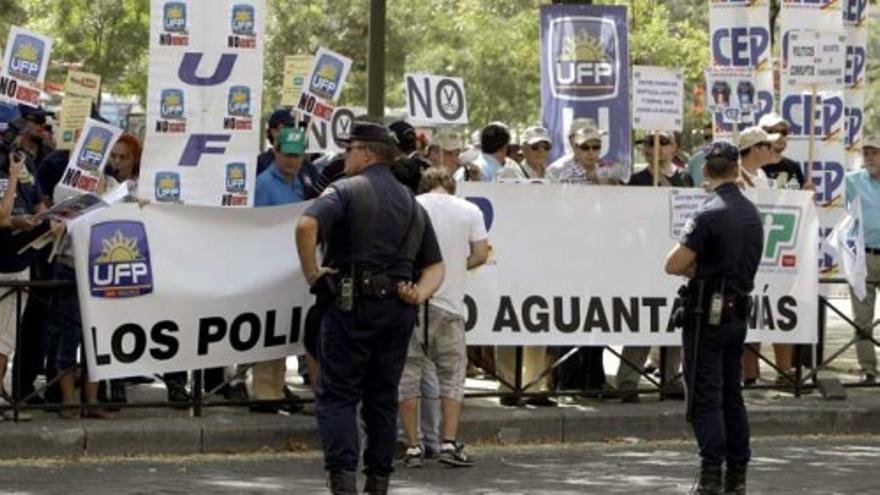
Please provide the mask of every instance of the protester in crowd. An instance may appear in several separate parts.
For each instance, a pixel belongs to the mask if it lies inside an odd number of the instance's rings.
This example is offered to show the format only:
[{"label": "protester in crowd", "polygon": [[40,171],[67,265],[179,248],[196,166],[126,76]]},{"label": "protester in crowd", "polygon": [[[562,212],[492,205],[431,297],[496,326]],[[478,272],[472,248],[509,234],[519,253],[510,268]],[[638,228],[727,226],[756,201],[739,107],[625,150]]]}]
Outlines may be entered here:
[{"label": "protester in crowd", "polygon": [[[592,121],[587,118],[577,123],[578,129],[571,138],[574,152],[572,160],[562,162],[550,178],[551,182],[572,184],[595,185],[620,183],[611,174],[606,172],[610,167],[604,164],[600,160],[604,132],[592,126]],[[558,390],[583,390],[586,396],[599,397],[608,392],[603,360],[604,346],[585,346],[579,348],[555,369],[555,385]],[[529,367],[532,371],[529,375],[535,377],[542,372],[546,366],[546,360],[535,359]],[[575,347],[561,346],[553,349],[553,354],[560,357],[570,353]],[[537,399],[545,405],[550,405],[550,399],[543,400]]]},{"label": "protester in crowd", "polygon": [[747,187],[764,188],[770,188],[770,182],[762,167],[770,162],[773,158],[772,146],[781,136],[777,134],[769,134],[759,127],[755,126],[742,130],[739,136],[740,164],[741,178]]},{"label": "protester in crowd", "polygon": [[[98,404],[99,385],[98,381],[89,381],[84,363],[78,367],[78,348],[82,343],[82,324],[76,279],[75,264],[72,239],[69,235],[63,234],[53,268],[53,279],[71,283],[55,290],[50,299],[50,305],[54,310],[48,315],[47,330],[49,339],[48,352],[54,356],[55,373],[58,377],[62,405],[69,406],[60,410],[60,416],[65,419],[72,419],[79,416],[74,408],[68,407],[77,403],[75,391],[77,381],[82,383],[82,395],[86,403],[93,406]],[[105,168],[105,173],[99,181],[98,194],[113,190],[120,185],[109,173],[109,169]],[[82,418],[109,419],[113,417],[105,408],[89,407],[82,410]],[[54,189],[53,198],[56,203],[68,197],[71,193],[62,188],[59,182]]]},{"label": "protester in crowd", "polygon": [[[306,187],[303,181],[301,172],[306,148],[305,132],[299,128],[284,127],[275,135],[273,149],[274,159],[265,172],[257,177],[254,194],[254,207],[266,207],[297,203],[306,200]],[[303,408],[285,385],[286,361],[285,357],[256,363],[252,366],[252,377],[253,399],[260,401],[274,401],[289,400],[280,404],[254,404],[249,407],[252,412],[265,413],[293,413]],[[317,369],[316,364],[310,367]]]},{"label": "protester in crowd", "polygon": [[[660,174],[658,185],[664,187],[693,187],[693,182],[688,172],[671,164],[676,152],[676,143],[672,133],[665,131],[655,131],[646,135],[642,142],[643,159],[648,163],[645,168],[631,176],[629,185],[642,186],[652,186],[654,182],[653,172],[654,152],[654,135],[660,144],[658,160]],[[641,372],[650,353],[650,347],[638,346],[623,346],[622,359],[617,371],[616,381],[618,396],[625,402],[639,402],[639,397],[636,392],[641,376]],[[664,397],[676,399],[683,399],[683,391],[680,380],[676,379],[677,373],[681,363],[681,347],[667,347],[666,369],[662,371],[665,386]]]},{"label": "protester in crowd", "polygon": [[877,363],[874,342],[866,337],[873,337],[876,295],[880,287],[880,137],[871,134],[863,144],[864,168],[860,170],[849,172],[846,177],[846,188],[847,204],[858,198],[861,202],[862,220],[865,241],[867,274],[866,283],[867,296],[861,300],[851,290],[851,301],[855,323],[858,328],[858,335],[864,337],[856,341],[858,361],[863,374],[861,378],[862,383],[874,384],[877,380]]},{"label": "protester in crowd", "polygon": [[[443,279],[443,262],[430,220],[406,188],[399,183],[388,168],[399,152],[387,128],[371,123],[355,121],[352,125],[345,163],[346,178],[330,186],[299,219],[296,231],[297,248],[302,269],[310,286],[328,294],[334,301],[322,316],[320,343],[320,379],[316,394],[316,412],[331,492],[344,494],[357,493],[355,470],[359,463],[357,408],[359,403],[368,436],[362,462],[367,476],[364,493],[387,494],[394,456],[397,391],[418,309],[436,291]],[[318,265],[316,253],[319,235],[324,249],[323,266]]]},{"label": "protester in crowd", "polygon": [[687,162],[687,171],[691,176],[695,187],[701,187],[704,181],[702,168],[705,163],[705,157],[713,138],[713,123],[710,121],[704,125],[700,132],[700,136],[703,143]]},{"label": "protester in crowd", "polygon": [[578,148],[574,142],[574,138],[578,131],[583,128],[587,128],[598,129],[598,127],[593,119],[589,118],[576,118],[571,123],[567,137],[569,146],[569,151],[558,158],[547,167],[545,174],[546,178],[554,182],[559,182],[558,177],[559,173],[568,165],[576,160],[578,155]]},{"label": "protester in crowd", "polygon": [[669,187],[693,187],[694,183],[688,172],[672,164],[677,152],[677,144],[673,133],[666,131],[656,131],[646,136],[641,142],[644,159],[648,166],[631,176],[629,185],[646,186],[653,186],[654,182],[653,170],[654,166],[654,135],[659,137],[659,164],[660,176],[658,182],[660,186]]},{"label": "protester in crowd", "polygon": [[391,167],[392,172],[399,181],[405,185],[414,193],[418,191],[421,175],[424,170],[431,166],[430,162],[422,157],[417,151],[417,147],[416,130],[412,125],[404,121],[396,121],[389,125],[390,131],[394,133],[400,155],[394,162]]},{"label": "protester in crowd", "polygon": [[780,188],[814,190],[815,188],[811,180],[806,181],[799,163],[782,155],[787,147],[787,137],[790,131],[790,125],[779,114],[772,112],[763,116],[759,121],[758,126],[771,135],[780,135],[779,139],[774,142],[772,148],[773,156],[769,163],[762,167],[773,188]]},{"label": "protester in crowd", "polygon": [[[0,161],[0,195],[3,199],[3,210],[5,214],[0,216],[0,264],[0,280],[26,282],[30,280],[30,267],[40,254],[33,249],[23,249],[33,240],[45,233],[49,223],[37,221],[34,215],[42,211],[41,197],[33,173],[33,165],[24,151],[16,146],[3,146],[5,153]],[[0,404],[7,402],[10,397],[2,386],[10,358],[16,350],[16,333],[24,330],[18,328],[17,321],[19,316],[16,297],[9,294],[13,289],[1,288],[0,293]],[[27,292],[22,292],[22,305],[28,302]],[[20,415],[19,419],[30,419],[30,415]],[[14,141],[19,142],[22,136],[19,129],[19,134]],[[4,416],[9,417],[11,411],[5,411]]]},{"label": "protester in crowd", "polygon": [[544,178],[546,166],[552,144],[549,133],[544,127],[534,126],[524,130],[522,134],[521,148],[524,158],[521,162],[506,163],[498,175],[498,179],[540,179]]},{"label": "protester in crowd", "polygon": [[270,166],[275,159],[274,150],[274,144],[277,136],[282,128],[294,126],[295,121],[289,109],[279,109],[272,113],[268,121],[266,132],[266,138],[270,144],[270,148],[259,155],[257,161],[257,177]]},{"label": "protester in crowd", "polygon": [[[740,134],[739,139],[741,178],[742,182],[746,187],[765,188],[772,188],[771,180],[767,177],[764,167],[776,158],[773,149],[778,140],[783,139],[782,134],[768,134],[761,126],[755,126],[743,130]],[[754,385],[760,378],[759,354],[761,347],[760,343],[746,344],[747,349],[742,358],[743,380],[745,386]],[[790,373],[792,365],[793,346],[788,344],[773,344],[776,366],[781,373]],[[783,385],[788,382],[784,376],[778,375],[776,381],[776,385]]]},{"label": "protester in crowd", "polygon": [[488,238],[482,213],[474,204],[454,196],[457,185],[445,169],[436,167],[424,172],[420,188],[422,193],[417,199],[431,219],[445,264],[445,276],[443,282],[423,311],[422,320],[415,329],[410,340],[406,361],[399,387],[399,407],[407,442],[404,464],[410,467],[421,466],[424,450],[418,441],[417,424],[422,373],[425,362],[433,362],[439,379],[442,410],[442,443],[438,457],[440,461],[453,466],[466,466],[472,463],[458,439],[458,425],[464,390],[467,361],[464,324],[466,313],[464,300],[467,271],[482,265],[488,257]]},{"label": "protester in crowd", "polygon": [[[497,174],[504,165],[508,157],[508,147],[511,141],[511,135],[509,129],[504,123],[494,122],[486,126],[480,133],[480,147],[481,153],[473,163],[479,171],[479,181],[490,182],[495,180]],[[465,167],[455,172],[455,179],[459,181],[470,180],[466,178]]]},{"label": "protester in crowd", "polygon": [[19,106],[19,111],[24,124],[18,143],[21,148],[29,154],[36,170],[45,157],[54,149],[54,144],[51,132],[47,130],[47,120],[49,115],[42,107],[34,108],[23,104]]},{"label": "protester in crowd", "polygon": [[462,137],[460,133],[448,128],[442,128],[436,133],[432,142],[429,148],[429,160],[433,166],[443,168],[451,175],[454,174],[459,167],[459,156],[462,151]]},{"label": "protester in crowd", "polygon": [[[130,192],[136,190],[137,181],[139,176],[142,147],[140,141],[133,135],[124,132],[119,138],[110,151],[106,167],[106,174],[112,177],[119,183],[128,187]],[[108,402],[116,404],[127,402],[127,397],[124,379],[109,380],[110,388],[109,398],[106,392],[106,382],[100,382],[98,395],[101,402]],[[114,411],[118,408],[108,406],[108,410]]]},{"label": "protester in crowd", "polygon": [[604,131],[591,127],[583,127],[577,131],[572,139],[575,149],[574,155],[575,159],[567,162],[560,168],[556,170],[550,178],[553,183],[590,184],[597,185],[618,182],[613,177],[610,166],[600,161],[602,145],[602,138],[605,134]]},{"label": "protester in crowd", "polygon": [[[688,394],[686,417],[690,420],[700,449],[701,469],[697,494],[746,493],[746,466],[750,459],[748,419],[740,385],[741,362],[746,334],[750,295],[761,258],[763,239],[762,221],[756,207],[742,193],[736,184],[738,149],[729,143],[719,142],[712,145],[704,169],[711,195],[694,216],[688,220],[679,243],[670,251],[665,264],[666,273],[688,277],[687,292],[678,322],[683,328],[682,338],[685,354],[685,372]],[[722,487],[722,465],[727,467]]]},{"label": "protester in crowd", "polygon": [[15,160],[11,158],[8,160],[9,166],[8,176],[0,180],[0,227],[8,227],[12,214],[15,205],[19,176],[25,167],[24,160]]}]

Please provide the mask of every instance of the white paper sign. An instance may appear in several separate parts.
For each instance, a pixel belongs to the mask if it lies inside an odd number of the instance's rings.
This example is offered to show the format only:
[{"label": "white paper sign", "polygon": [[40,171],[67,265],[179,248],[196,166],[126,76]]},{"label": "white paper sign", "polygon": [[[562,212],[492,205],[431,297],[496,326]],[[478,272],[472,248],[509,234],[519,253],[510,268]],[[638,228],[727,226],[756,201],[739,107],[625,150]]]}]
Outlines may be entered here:
[{"label": "white paper sign", "polygon": [[7,39],[2,70],[0,74],[0,100],[14,104],[21,103],[38,108],[41,89],[43,85],[52,49],[52,39],[45,36],[16,26],[12,26]]},{"label": "white paper sign", "polygon": [[459,78],[443,76],[418,74],[405,74],[405,86],[409,121],[417,125],[441,125],[468,124],[467,104],[463,79]]},{"label": "white paper sign", "polygon": [[846,56],[846,33],[841,31],[794,30],[789,32],[786,48],[786,63],[784,74],[786,84],[793,86],[806,86],[810,85],[827,86],[840,86],[844,85]]},{"label": "white paper sign", "polygon": [[330,121],[311,120],[309,127],[307,153],[337,153],[343,151],[345,147],[344,141],[348,138],[352,123],[357,116],[366,113],[366,109],[359,107],[337,107]]},{"label": "white paper sign", "polygon": [[754,123],[754,116],[757,109],[757,98],[756,82],[753,71],[748,68],[716,68],[705,71],[707,86],[707,107],[711,112],[720,114],[726,123]]},{"label": "white paper sign", "polygon": [[70,156],[68,165],[58,186],[78,192],[96,193],[111,151],[122,132],[119,128],[90,118],[86,123],[74,149]]},{"label": "white paper sign", "polygon": [[632,91],[633,97],[633,129],[650,130],[682,131],[683,126],[683,70],[652,66],[634,66]]},{"label": "white paper sign", "polygon": [[307,77],[305,85],[302,90],[296,108],[299,112],[327,122],[332,119],[335,108],[335,104],[338,100],[342,90],[344,82],[351,68],[352,60],[332,51],[322,47],[315,54],[314,63]]}]

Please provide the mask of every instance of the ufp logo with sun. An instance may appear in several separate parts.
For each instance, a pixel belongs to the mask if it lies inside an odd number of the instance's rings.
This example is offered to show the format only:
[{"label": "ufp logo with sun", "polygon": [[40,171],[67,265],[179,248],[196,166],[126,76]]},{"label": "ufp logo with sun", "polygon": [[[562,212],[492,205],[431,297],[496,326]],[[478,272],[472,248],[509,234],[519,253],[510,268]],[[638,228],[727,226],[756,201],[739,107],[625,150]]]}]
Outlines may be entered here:
[{"label": "ufp logo with sun", "polygon": [[45,45],[43,41],[37,38],[23,34],[19,34],[13,42],[12,54],[9,64],[8,70],[10,75],[29,81],[36,81],[39,77],[42,66],[42,62],[45,50]]},{"label": "ufp logo with sun", "polygon": [[152,274],[149,249],[144,225],[140,222],[130,221],[111,221],[93,225],[91,230],[89,256],[90,289],[92,297],[111,298],[135,297],[151,293],[153,289]]}]

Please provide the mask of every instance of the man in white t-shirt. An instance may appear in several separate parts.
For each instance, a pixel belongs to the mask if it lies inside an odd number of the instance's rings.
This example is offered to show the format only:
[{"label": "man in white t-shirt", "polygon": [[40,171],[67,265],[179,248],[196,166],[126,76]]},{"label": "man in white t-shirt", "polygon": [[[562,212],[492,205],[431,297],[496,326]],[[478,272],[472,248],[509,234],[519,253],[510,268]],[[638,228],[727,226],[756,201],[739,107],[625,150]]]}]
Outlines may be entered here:
[{"label": "man in white t-shirt", "polygon": [[429,301],[412,336],[403,373],[399,387],[399,408],[407,443],[404,465],[411,467],[420,466],[425,452],[418,441],[418,411],[422,370],[428,360],[434,363],[440,384],[442,415],[440,462],[454,466],[470,466],[472,462],[457,439],[460,412],[463,399],[467,361],[464,324],[465,312],[464,301],[467,271],[485,263],[489,250],[487,233],[482,213],[474,204],[454,196],[456,183],[446,170],[434,166],[423,173],[420,189],[424,193],[416,198],[430,217],[446,267],[443,283]]},{"label": "man in white t-shirt", "polygon": [[774,157],[772,147],[774,142],[780,138],[780,134],[769,134],[760,127],[754,126],[741,131],[739,138],[741,177],[748,187],[767,188],[771,187],[767,176],[762,167],[773,162]]}]

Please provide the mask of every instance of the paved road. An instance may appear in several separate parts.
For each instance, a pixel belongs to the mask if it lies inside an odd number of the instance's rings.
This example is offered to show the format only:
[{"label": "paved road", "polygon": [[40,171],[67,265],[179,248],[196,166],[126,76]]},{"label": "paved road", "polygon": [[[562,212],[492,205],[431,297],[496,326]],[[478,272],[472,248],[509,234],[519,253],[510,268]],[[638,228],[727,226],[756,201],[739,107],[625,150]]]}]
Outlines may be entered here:
[{"label": "paved road", "polygon": [[[452,469],[431,462],[419,470],[399,469],[391,492],[395,494],[423,495],[439,493],[478,494],[687,493],[694,481],[695,467],[694,446],[688,442],[622,443],[614,444],[540,445],[517,447],[487,447],[471,449],[479,461],[478,468]],[[0,494],[169,494],[202,493],[268,494],[287,493],[306,494],[323,493],[324,479],[319,456],[315,454],[259,454],[243,456],[204,456],[173,458],[93,459],[70,462],[0,462]],[[753,445],[754,459],[750,472],[750,493],[782,494],[789,493],[834,494],[880,493],[880,479],[872,475],[880,459],[880,437],[782,437],[759,439]]]}]

